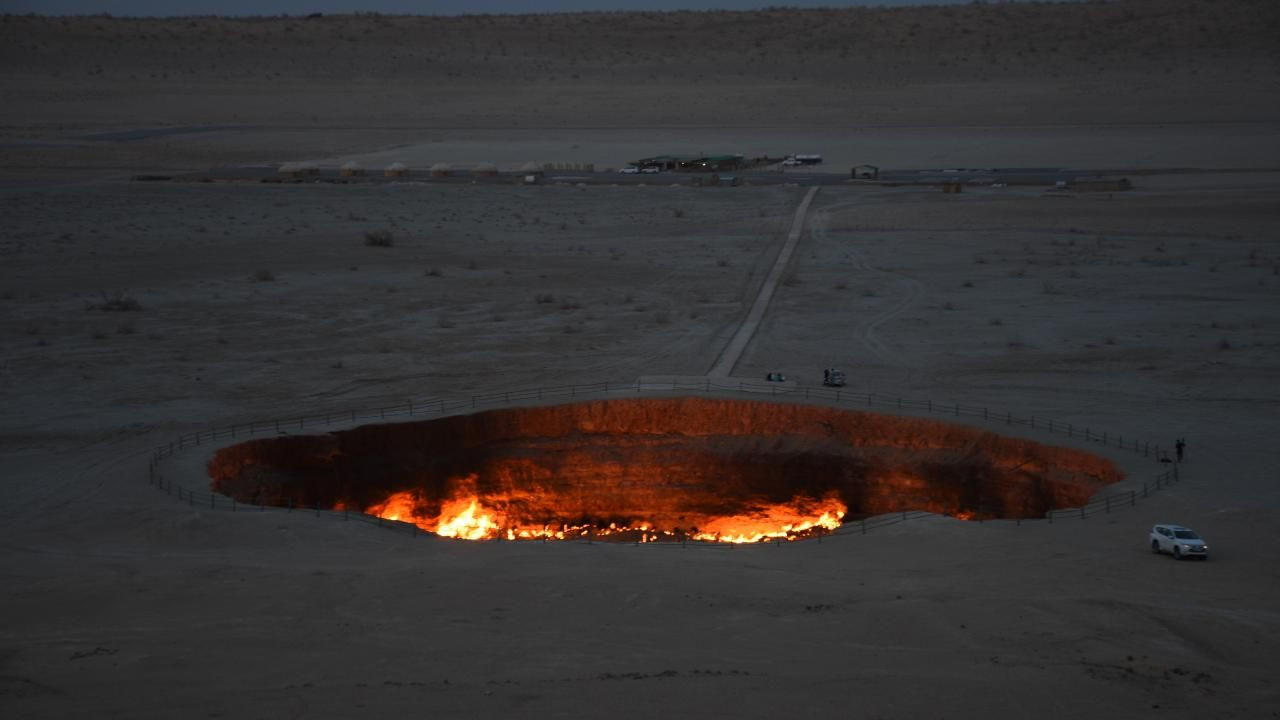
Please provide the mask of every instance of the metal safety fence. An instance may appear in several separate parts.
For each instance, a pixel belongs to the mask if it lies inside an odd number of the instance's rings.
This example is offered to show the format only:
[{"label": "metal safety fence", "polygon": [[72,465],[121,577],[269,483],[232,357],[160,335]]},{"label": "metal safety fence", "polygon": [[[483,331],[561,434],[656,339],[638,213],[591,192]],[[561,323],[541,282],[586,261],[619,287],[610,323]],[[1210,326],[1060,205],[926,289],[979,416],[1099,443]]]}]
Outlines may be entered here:
[{"label": "metal safety fence", "polygon": [[[1127,508],[1179,482],[1178,464],[1170,461],[1167,448],[1133,436],[1032,415],[1016,415],[1010,411],[889,394],[827,387],[802,387],[775,383],[705,380],[673,380],[669,382],[602,382],[508,390],[457,397],[416,398],[385,406],[321,412],[232,424],[184,434],[154,448],[148,466],[147,482],[191,507],[234,512],[304,512],[332,520],[361,522],[404,531],[410,535],[435,535],[413,525],[355,511],[295,506],[291,498],[258,498],[255,504],[242,503],[228,496],[174,482],[163,462],[183,451],[211,443],[299,432],[391,420],[438,417],[493,408],[644,395],[688,395],[698,393],[728,397],[773,398],[788,401],[823,402],[844,408],[926,413],[949,418],[980,419],[986,423],[1032,429],[1130,452],[1162,464],[1165,469],[1152,475],[1137,488],[1112,493],[1082,506],[1049,510],[1043,518],[985,521],[1017,524],[1082,519]],[[810,535],[803,540],[821,542],[823,538],[856,535],[914,519],[935,516],[932,512],[910,510],[845,521],[837,530]],[[692,546],[732,548],[732,543],[693,542]],[[683,547],[688,544],[662,541],[636,544]],[[600,543],[591,535],[568,540]]]}]

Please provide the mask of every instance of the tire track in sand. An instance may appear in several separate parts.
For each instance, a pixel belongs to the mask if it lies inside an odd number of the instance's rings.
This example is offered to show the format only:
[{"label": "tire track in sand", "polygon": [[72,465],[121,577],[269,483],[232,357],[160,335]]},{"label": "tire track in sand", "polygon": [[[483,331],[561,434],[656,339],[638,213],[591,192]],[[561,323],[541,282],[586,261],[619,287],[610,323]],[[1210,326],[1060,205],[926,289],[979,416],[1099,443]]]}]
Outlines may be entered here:
[{"label": "tire track in sand", "polygon": [[[859,324],[856,338],[883,363],[909,369],[908,373],[915,372],[909,366],[909,358],[892,348],[879,337],[878,332],[882,327],[899,316],[916,303],[923,294],[923,288],[919,281],[902,274],[872,266],[859,248],[852,244],[845,247],[853,263],[854,270],[867,274],[878,275],[892,279],[896,290],[894,300]],[[821,241],[829,240],[828,230],[832,212],[858,206],[862,202],[850,202],[831,206],[815,211],[813,230],[815,238]]]}]

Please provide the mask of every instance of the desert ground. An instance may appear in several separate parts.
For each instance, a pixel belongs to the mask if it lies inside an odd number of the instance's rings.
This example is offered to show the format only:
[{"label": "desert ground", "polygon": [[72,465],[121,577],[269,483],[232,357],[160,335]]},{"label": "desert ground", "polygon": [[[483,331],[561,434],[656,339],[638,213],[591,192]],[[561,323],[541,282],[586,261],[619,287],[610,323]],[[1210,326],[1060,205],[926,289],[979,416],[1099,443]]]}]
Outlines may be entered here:
[{"label": "desert ground", "polygon": [[[991,4],[947,8],[460,17],[186,18],[0,17],[0,663],[0,713],[9,718],[346,717],[409,712],[435,717],[767,717],[818,713],[861,718],[1280,718],[1280,565],[1274,559],[1280,515],[1280,64],[1278,7],[1260,0],[1122,0],[1113,3]],[[130,176],[305,161],[321,165],[590,163],[614,168],[645,154],[824,152],[831,173],[865,161],[888,168],[1073,167],[1129,171],[1132,191],[1090,192],[1039,187],[825,186],[816,195],[766,313],[728,378],[754,381],[783,371],[799,389],[820,386],[822,367],[845,367],[851,389],[1011,411],[1189,449],[1176,486],[1086,520],[973,523],[937,515],[827,540],[739,548],[456,541],[299,512],[215,512],[182,502],[147,483],[151,450],[183,433],[261,419],[541,386],[707,375],[742,322],[773,266],[808,188],[796,185],[722,187],[530,185],[131,182]],[[1076,437],[969,419],[984,428],[1104,454],[1128,473],[1115,491],[1132,490],[1168,466]],[[1210,541],[1212,560],[1193,564],[1150,554],[1146,535],[1154,522],[1189,524]],[[208,444],[171,458],[162,469],[175,484],[202,490]]]}]

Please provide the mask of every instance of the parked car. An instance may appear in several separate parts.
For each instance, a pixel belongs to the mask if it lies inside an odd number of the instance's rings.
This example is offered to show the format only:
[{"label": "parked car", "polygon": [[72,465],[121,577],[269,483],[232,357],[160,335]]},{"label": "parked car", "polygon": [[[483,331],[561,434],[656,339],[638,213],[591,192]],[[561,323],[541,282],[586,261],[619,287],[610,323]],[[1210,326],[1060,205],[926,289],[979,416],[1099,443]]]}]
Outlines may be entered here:
[{"label": "parked car", "polygon": [[624,174],[636,174],[641,172],[640,168],[633,166],[622,168],[620,172]]},{"label": "parked car", "polygon": [[641,168],[640,173],[650,174],[659,173],[662,171],[660,167],[654,166],[648,166]]},{"label": "parked car", "polygon": [[1150,535],[1150,545],[1153,552],[1158,554],[1168,552],[1172,554],[1175,559],[1181,559],[1193,557],[1208,559],[1208,546],[1201,537],[1192,530],[1183,526],[1172,524],[1158,524],[1152,527]]}]

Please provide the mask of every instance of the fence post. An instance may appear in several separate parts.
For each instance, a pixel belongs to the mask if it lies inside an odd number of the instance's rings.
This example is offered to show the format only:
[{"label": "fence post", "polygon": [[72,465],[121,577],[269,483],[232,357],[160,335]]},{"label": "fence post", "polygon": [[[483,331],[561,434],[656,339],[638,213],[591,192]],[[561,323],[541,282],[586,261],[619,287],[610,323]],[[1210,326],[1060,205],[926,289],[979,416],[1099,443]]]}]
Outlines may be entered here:
[{"label": "fence post", "polygon": [[1179,481],[1179,476],[1178,463],[1173,463],[1173,476],[1175,481]]},{"label": "fence post", "polygon": [[927,402],[927,410],[932,413],[932,401],[930,398]]},{"label": "fence post", "polygon": [[862,534],[864,535],[867,533],[866,520],[862,518],[861,522],[861,526]]},{"label": "fence post", "polygon": [[280,431],[280,427],[279,420],[275,420],[275,429],[277,433],[278,435]]},{"label": "fence post", "polygon": [[988,408],[984,407],[983,410],[983,417],[984,421],[988,419],[989,412]]},{"label": "fence post", "polygon": [[897,401],[897,405],[898,409],[901,409],[902,405],[902,400],[901,396],[898,396]]},{"label": "fence post", "polygon": [[1085,511],[1085,507],[1081,505],[1080,510],[1080,515],[1081,519],[1085,519],[1086,517]]},{"label": "fence post", "polygon": [[1007,424],[1011,424],[1012,420],[1011,416],[1011,412],[1007,412],[1007,419],[1006,417]]},{"label": "fence post", "polygon": [[1148,497],[1148,486],[1146,482],[1144,480],[1143,489],[1143,497],[1146,498]]},{"label": "fence post", "polygon": [[413,417],[414,413],[413,403],[411,399],[408,402],[409,415]]},{"label": "fence post", "polygon": [[292,498],[289,498],[287,504],[288,508],[288,512],[292,512],[294,502]]},{"label": "fence post", "polygon": [[955,406],[955,416],[959,417],[960,412],[959,411],[959,407],[958,402]]},{"label": "fence post", "polygon": [[212,509],[216,509],[215,506],[215,497],[216,497],[212,492],[210,495],[210,508]]},{"label": "fence post", "polygon": [[1136,492],[1133,490],[1130,491],[1131,506],[1137,505],[1136,504]]}]

